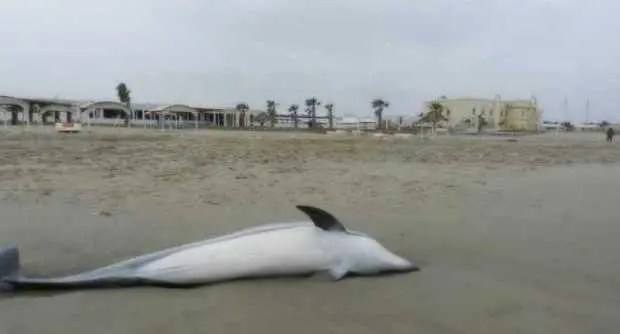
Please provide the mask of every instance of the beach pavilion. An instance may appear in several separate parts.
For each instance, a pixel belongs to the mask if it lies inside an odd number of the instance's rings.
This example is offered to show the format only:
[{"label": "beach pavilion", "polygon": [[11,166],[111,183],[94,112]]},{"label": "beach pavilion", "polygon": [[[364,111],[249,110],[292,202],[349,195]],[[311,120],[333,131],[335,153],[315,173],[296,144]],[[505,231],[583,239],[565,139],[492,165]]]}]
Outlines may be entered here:
[{"label": "beach pavilion", "polygon": [[160,115],[174,122],[179,126],[189,123],[196,127],[246,128],[252,125],[256,116],[260,112],[253,110],[248,110],[245,114],[234,108],[224,108],[200,105],[172,104],[133,103],[129,106],[123,103],[111,100],[71,100],[52,98],[37,98],[6,96],[0,96],[0,123],[7,125],[68,123],[79,121],[95,125],[104,124],[112,125],[116,124],[120,125],[126,122],[135,126],[158,126]]},{"label": "beach pavilion", "polygon": [[0,96],[0,120],[6,124],[16,125],[21,124],[31,124],[36,123],[40,124],[60,122],[71,122],[75,116],[79,116],[80,112],[74,101],[60,99],[38,98],[21,98],[9,96]]},{"label": "beach pavilion", "polygon": [[98,101],[94,102],[87,102],[79,106],[83,120],[85,119],[87,123],[105,123],[105,120],[114,119],[123,119],[132,114],[132,112],[130,107],[123,103],[115,101]]}]

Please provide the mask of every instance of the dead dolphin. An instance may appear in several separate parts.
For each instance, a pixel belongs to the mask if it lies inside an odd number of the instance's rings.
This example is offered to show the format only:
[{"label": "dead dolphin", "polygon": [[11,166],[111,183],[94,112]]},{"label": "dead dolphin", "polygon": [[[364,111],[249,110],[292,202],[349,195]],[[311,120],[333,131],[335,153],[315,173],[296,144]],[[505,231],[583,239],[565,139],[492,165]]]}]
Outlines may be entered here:
[{"label": "dead dolphin", "polygon": [[331,214],[319,208],[300,205],[296,207],[310,218],[311,222],[276,223],[245,229],[237,232],[144,255],[91,271],[57,278],[31,278],[20,275],[19,251],[16,247],[0,248],[0,285],[13,290],[22,289],[70,289],[145,285],[169,287],[189,287],[235,279],[328,273],[332,280],[339,280],[350,274],[362,276],[392,272],[406,272],[419,270],[411,262],[389,251],[370,236],[349,230]]}]

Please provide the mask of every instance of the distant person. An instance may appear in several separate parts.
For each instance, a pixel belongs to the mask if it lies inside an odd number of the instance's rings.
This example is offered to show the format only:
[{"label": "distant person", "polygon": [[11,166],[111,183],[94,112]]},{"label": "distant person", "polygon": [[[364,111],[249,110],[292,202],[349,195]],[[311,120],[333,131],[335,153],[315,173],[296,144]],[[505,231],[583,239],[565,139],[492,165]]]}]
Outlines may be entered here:
[{"label": "distant person", "polygon": [[610,142],[610,144],[613,140],[613,136],[614,138],[615,133],[613,129],[614,128],[609,127],[607,131],[606,132],[606,136],[607,142]]}]

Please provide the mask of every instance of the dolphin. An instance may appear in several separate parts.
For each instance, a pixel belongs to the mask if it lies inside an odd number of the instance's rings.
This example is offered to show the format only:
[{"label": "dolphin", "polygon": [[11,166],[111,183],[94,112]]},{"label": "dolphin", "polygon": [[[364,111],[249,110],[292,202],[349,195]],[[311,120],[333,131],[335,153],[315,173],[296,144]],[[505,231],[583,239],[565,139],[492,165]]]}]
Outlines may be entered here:
[{"label": "dolphin", "polygon": [[149,286],[178,288],[193,287],[236,279],[287,276],[320,275],[334,281],[340,280],[347,276],[367,276],[388,273],[416,271],[420,269],[408,260],[394,254],[368,235],[347,229],[339,220],[325,210],[310,206],[299,205],[295,206],[310,218],[310,222],[275,223],[249,228],[233,233],[201,241],[183,245],[136,257],[97,269],[77,274],[54,278],[35,278],[21,276],[18,247],[0,247],[0,289],[11,290],[42,290],[100,288],[107,287]]}]

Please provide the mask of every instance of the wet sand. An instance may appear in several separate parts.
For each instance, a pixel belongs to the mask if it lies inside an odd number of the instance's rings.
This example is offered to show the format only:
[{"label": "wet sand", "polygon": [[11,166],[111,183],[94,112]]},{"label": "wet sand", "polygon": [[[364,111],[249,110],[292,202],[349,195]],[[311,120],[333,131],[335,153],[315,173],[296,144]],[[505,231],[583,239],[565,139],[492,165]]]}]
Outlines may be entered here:
[{"label": "wet sand", "polygon": [[420,264],[421,272],[386,277],[354,278],[335,283],[306,279],[273,279],[235,282],[188,290],[145,288],[72,292],[49,295],[0,296],[0,333],[450,333],[616,333],[620,325],[620,205],[620,144],[607,145],[602,134],[553,134],[525,137],[516,142],[487,138],[386,139],[299,134],[208,131],[168,132],[94,128],[92,133],[60,135],[50,129],[0,130],[0,244],[19,244],[26,275],[60,275],[88,269],[140,254],[268,222],[306,219],[293,205],[302,203],[324,207],[342,219],[350,228],[370,233],[390,249]]}]

